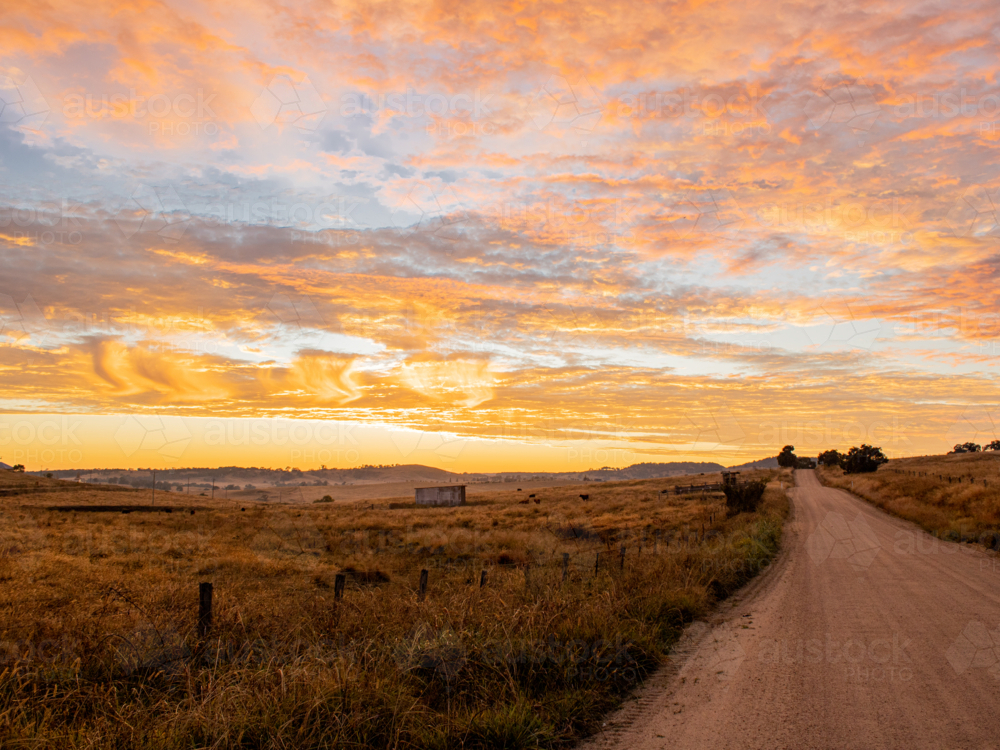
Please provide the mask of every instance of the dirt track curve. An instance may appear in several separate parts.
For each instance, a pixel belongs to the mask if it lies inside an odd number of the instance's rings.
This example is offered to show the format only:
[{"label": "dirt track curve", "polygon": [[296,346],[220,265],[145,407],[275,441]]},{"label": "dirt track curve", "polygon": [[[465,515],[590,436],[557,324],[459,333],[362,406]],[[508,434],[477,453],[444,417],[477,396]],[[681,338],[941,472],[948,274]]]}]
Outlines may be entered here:
[{"label": "dirt track curve", "polygon": [[649,681],[634,701],[610,718],[602,733],[581,746],[587,750],[679,748],[998,748],[1000,735],[1000,559],[970,546],[940,541],[844,492],[821,486],[813,471],[798,471],[782,554],[773,566],[706,624],[695,623],[685,636],[668,665]]}]

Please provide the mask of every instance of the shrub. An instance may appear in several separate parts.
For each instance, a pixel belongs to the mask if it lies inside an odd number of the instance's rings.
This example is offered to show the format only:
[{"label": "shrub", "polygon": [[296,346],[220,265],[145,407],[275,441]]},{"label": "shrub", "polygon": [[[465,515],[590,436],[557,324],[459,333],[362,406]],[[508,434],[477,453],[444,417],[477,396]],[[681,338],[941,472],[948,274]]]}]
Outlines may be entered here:
[{"label": "shrub", "polygon": [[23,464],[16,464],[10,468],[12,471],[17,472],[23,473],[25,470],[25,468]]},{"label": "shrub", "polygon": [[984,447],[984,450],[993,451],[1000,450],[1000,440],[994,440]]},{"label": "shrub", "polygon": [[739,484],[726,484],[723,488],[727,507],[731,513],[752,512],[756,511],[763,497],[767,484],[765,480],[758,480]]},{"label": "shrub", "polygon": [[314,503],[330,503],[335,502],[331,495],[324,495],[323,497],[314,501]]},{"label": "shrub", "polygon": [[876,471],[881,464],[889,462],[880,448],[864,444],[859,448],[854,446],[842,457],[840,465],[845,474],[867,473]]}]

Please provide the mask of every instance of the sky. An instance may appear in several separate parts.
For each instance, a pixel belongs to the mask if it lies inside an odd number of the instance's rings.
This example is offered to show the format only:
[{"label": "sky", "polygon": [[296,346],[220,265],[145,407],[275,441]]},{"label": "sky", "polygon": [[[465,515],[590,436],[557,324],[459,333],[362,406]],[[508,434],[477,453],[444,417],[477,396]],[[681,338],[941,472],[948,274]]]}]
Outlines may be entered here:
[{"label": "sky", "polygon": [[775,454],[787,443],[805,455],[872,442],[891,456],[943,453],[957,442],[1000,439],[998,264],[1000,245],[1000,18],[996,2],[678,3],[498,2],[54,2],[5,4],[0,21],[0,460],[34,469],[229,465],[331,467],[418,462],[458,471],[575,471],[649,461],[712,460],[729,466]]}]

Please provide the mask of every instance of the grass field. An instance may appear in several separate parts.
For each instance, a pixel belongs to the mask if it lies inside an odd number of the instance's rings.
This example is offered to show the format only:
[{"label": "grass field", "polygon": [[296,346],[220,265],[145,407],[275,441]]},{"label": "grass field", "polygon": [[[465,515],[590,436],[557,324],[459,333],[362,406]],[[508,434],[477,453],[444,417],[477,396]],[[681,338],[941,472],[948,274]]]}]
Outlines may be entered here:
[{"label": "grass field", "polygon": [[[727,517],[721,495],[659,493],[672,485],[720,481],[717,475],[490,493],[457,508],[396,507],[409,498],[384,498],[361,504],[245,504],[158,492],[154,511],[149,490],[104,491],[0,471],[0,492],[18,487],[23,494],[0,498],[0,746],[92,748],[547,747],[564,745],[597,727],[601,717],[662,660],[683,627],[766,566],[776,550],[788,505],[776,471],[745,472],[771,481],[760,511]],[[214,585],[214,618],[207,638],[196,635],[198,583]],[[417,589],[421,570],[429,571],[426,598],[421,601]],[[348,578],[342,600],[335,601],[335,576]],[[93,509],[102,506],[141,506],[128,513]]]},{"label": "grass field", "polygon": [[881,466],[876,473],[845,475],[840,468],[819,467],[816,471],[824,484],[850,490],[877,506],[897,516],[915,522],[928,531],[949,539],[980,542],[995,548],[1000,537],[994,538],[1000,531],[1000,453],[984,452],[895,459]]}]

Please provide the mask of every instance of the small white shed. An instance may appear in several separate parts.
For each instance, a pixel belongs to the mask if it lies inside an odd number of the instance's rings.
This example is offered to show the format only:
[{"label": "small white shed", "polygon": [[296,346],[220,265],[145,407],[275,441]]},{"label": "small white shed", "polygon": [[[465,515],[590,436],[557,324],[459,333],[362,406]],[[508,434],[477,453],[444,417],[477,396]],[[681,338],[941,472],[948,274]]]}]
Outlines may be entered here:
[{"label": "small white shed", "polygon": [[465,505],[466,485],[450,485],[450,486],[415,488],[415,500],[417,505],[436,506],[456,506]]}]

